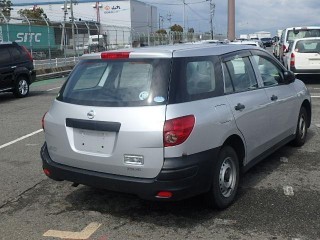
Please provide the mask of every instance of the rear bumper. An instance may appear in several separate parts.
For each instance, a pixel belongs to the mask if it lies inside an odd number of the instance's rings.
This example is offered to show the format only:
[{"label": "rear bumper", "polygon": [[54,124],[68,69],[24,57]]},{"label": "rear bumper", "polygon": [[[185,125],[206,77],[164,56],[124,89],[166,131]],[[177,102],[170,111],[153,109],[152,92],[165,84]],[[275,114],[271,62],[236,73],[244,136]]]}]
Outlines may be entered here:
[{"label": "rear bumper", "polygon": [[31,70],[30,73],[30,84],[34,82],[36,79],[36,71],[35,70]]},{"label": "rear bumper", "polygon": [[296,74],[320,74],[320,69],[297,69],[294,67],[290,67],[290,70],[294,72]]},{"label": "rear bumper", "polygon": [[[41,149],[40,155],[42,159],[43,169],[49,170],[51,179],[59,181],[63,180],[118,192],[123,192],[138,195],[140,198],[154,200],[162,200],[166,201],[179,200],[191,197],[208,191],[211,186],[213,169],[213,165],[219,150],[219,148],[212,149],[207,151],[187,156],[176,158],[168,158],[164,159],[164,164],[159,174],[156,178],[150,179],[130,177],[110,174],[81,169],[56,163],[50,157],[45,143]],[[173,194],[171,198],[165,199],[156,197],[157,193],[161,191],[169,191]]]}]

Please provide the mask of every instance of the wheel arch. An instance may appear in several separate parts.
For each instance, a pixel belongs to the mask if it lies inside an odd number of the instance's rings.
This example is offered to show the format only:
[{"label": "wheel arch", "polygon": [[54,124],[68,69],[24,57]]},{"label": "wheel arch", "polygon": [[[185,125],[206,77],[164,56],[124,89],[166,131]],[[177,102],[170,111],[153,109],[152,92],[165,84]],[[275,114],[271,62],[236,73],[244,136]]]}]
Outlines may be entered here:
[{"label": "wheel arch", "polygon": [[311,125],[312,112],[311,108],[311,104],[308,100],[304,100],[304,102],[303,102],[301,107],[304,107],[306,109],[308,116],[307,127],[309,128]]},{"label": "wheel arch", "polygon": [[31,79],[28,71],[17,71],[15,74],[14,81],[16,81],[20,78],[23,77],[27,80],[28,84],[31,84]]},{"label": "wheel arch", "polygon": [[241,169],[244,165],[245,155],[245,147],[244,143],[242,139],[239,135],[238,135],[235,134],[228,137],[223,144],[224,145],[228,145],[232,147],[236,152],[239,159],[239,165]]}]

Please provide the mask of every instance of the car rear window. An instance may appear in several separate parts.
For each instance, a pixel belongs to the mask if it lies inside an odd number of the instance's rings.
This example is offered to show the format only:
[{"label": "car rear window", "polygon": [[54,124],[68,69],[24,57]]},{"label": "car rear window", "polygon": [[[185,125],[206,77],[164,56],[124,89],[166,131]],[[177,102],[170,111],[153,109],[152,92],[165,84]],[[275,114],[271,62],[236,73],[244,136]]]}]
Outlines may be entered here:
[{"label": "car rear window", "polygon": [[65,102],[82,105],[97,106],[145,106],[167,104],[167,99],[168,85],[170,74],[171,59],[136,59],[114,60],[94,60],[83,60],[79,62],[61,90],[59,95],[58,100]]},{"label": "car rear window", "polygon": [[301,53],[320,53],[320,39],[312,39],[308,40],[301,40],[297,42],[295,47],[295,51]]},{"label": "car rear window", "polygon": [[287,36],[287,40],[288,42],[293,41],[296,39],[302,38],[313,37],[320,37],[320,29],[303,29],[299,30],[295,29],[296,30],[288,30]]}]

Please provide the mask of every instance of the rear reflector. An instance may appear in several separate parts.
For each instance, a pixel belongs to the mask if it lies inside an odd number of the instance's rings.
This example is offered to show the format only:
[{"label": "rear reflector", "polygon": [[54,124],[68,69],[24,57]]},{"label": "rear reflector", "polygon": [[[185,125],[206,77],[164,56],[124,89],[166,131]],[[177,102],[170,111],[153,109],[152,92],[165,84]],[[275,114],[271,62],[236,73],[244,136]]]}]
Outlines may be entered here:
[{"label": "rear reflector", "polygon": [[171,198],[173,196],[172,192],[164,191],[160,191],[162,192],[157,192],[159,193],[155,196],[158,198]]},{"label": "rear reflector", "polygon": [[164,125],[163,136],[164,140],[163,138],[164,146],[167,147],[174,146],[178,145],[182,143],[188,138],[192,131],[195,123],[195,118],[192,114],[187,116],[181,117],[169,120],[166,121]]},{"label": "rear reflector", "polygon": [[44,120],[47,113],[47,111],[43,116],[41,121],[42,127],[43,131],[45,127],[45,125]]},{"label": "rear reflector", "polygon": [[101,55],[101,59],[124,59],[129,58],[130,52],[102,52]]},{"label": "rear reflector", "polygon": [[51,174],[49,170],[47,169],[43,169],[43,173],[44,172],[46,176],[50,176]]}]

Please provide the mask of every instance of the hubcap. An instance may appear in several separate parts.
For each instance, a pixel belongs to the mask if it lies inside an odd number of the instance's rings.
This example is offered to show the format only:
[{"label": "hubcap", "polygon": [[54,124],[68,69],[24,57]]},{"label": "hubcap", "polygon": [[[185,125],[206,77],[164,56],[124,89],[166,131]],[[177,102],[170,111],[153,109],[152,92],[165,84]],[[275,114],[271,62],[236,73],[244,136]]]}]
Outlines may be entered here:
[{"label": "hubcap", "polygon": [[22,96],[23,95],[27,94],[28,90],[28,84],[26,80],[22,80],[20,81],[19,82],[19,92]]},{"label": "hubcap", "polygon": [[300,139],[303,139],[305,137],[306,131],[306,124],[304,115],[302,114],[300,118],[299,125],[299,132],[298,134],[300,135]]},{"label": "hubcap", "polygon": [[236,183],[237,176],[235,163],[234,162],[232,159],[233,158],[227,157],[223,162],[220,169],[219,180],[219,185],[221,193],[224,197],[228,197],[233,193]]}]

